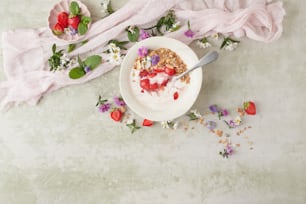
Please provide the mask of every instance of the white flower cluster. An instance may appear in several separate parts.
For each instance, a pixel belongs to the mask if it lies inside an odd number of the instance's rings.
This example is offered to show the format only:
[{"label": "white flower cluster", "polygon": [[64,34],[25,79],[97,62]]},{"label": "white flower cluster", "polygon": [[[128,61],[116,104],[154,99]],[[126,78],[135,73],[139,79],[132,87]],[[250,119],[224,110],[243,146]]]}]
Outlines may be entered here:
[{"label": "white flower cluster", "polygon": [[206,48],[211,47],[211,45],[208,41],[204,42],[200,40],[199,39],[196,43],[196,45],[197,45],[201,48],[205,49]]},{"label": "white flower cluster", "polygon": [[110,0],[102,0],[102,2],[100,4],[102,8],[102,10],[101,8],[102,13],[108,13],[108,9],[110,2]]},{"label": "white flower cluster", "polygon": [[108,59],[110,63],[117,65],[121,64],[122,60],[121,49],[113,43],[111,43],[108,45],[108,49],[109,53],[110,54]]},{"label": "white flower cluster", "polygon": [[177,129],[178,125],[178,122],[168,121],[163,121],[162,123],[161,121],[162,128],[169,129]]},{"label": "white flower cluster", "polygon": [[58,70],[62,70],[70,68],[72,68],[72,66],[76,65],[77,62],[75,58],[69,58],[67,55],[63,54],[60,59],[60,66],[59,64]]},{"label": "white flower cluster", "polygon": [[195,115],[193,116],[196,116],[198,118],[202,118],[202,115],[195,109],[196,110],[192,110],[189,112]]},{"label": "white flower cluster", "polygon": [[230,40],[229,39],[226,43],[225,47],[223,48],[228,51],[232,51],[236,49],[238,47],[238,43],[236,42],[234,42]]},{"label": "white flower cluster", "polygon": [[180,27],[180,22],[178,21],[176,21],[171,27],[168,31],[169,32],[173,32],[179,29]]}]

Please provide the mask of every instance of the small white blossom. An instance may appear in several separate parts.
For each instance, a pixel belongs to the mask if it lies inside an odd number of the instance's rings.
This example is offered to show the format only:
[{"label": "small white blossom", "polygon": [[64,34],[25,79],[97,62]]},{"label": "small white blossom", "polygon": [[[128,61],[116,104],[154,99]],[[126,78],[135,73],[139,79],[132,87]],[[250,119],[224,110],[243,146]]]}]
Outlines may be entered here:
[{"label": "small white blossom", "polygon": [[168,121],[163,121],[161,122],[162,128],[167,129],[169,129]]},{"label": "small white blossom", "polygon": [[168,121],[163,121],[162,123],[161,121],[162,128],[167,129],[175,129],[173,130],[177,129],[177,128],[179,124],[178,122]]},{"label": "small white blossom", "polygon": [[130,119],[126,121],[126,124],[133,124],[134,123],[134,119]]},{"label": "small white blossom", "polygon": [[211,47],[211,45],[208,41],[204,42],[200,40],[199,39],[196,43],[196,45],[197,45],[201,48],[205,49],[206,48]]},{"label": "small white blossom", "polygon": [[117,44],[112,43],[111,42],[108,46],[109,49],[108,49],[110,53],[120,53],[121,49],[120,48],[115,45]]},{"label": "small white blossom", "polygon": [[194,114],[197,118],[201,118],[203,116],[196,110],[191,110],[190,112]]},{"label": "small white blossom", "polygon": [[70,68],[76,64],[76,59],[74,58],[69,58],[67,55],[63,54],[60,59],[60,64],[59,69],[61,70]]},{"label": "small white blossom", "polygon": [[217,33],[213,34],[212,37],[216,40],[220,39],[219,38],[219,34]]},{"label": "small white blossom", "polygon": [[240,116],[237,116],[234,121],[234,123],[237,127],[238,126],[240,125],[242,121]]},{"label": "small white blossom", "polygon": [[171,27],[168,31],[168,32],[172,32],[178,30],[180,27],[180,22],[178,21],[176,21]]},{"label": "small white blossom", "polygon": [[229,51],[233,51],[234,50],[238,47],[238,43],[237,42],[227,41],[225,46],[224,49]]},{"label": "small white blossom", "polygon": [[135,32],[135,26],[129,26],[128,29],[128,31],[132,34],[136,33]]},{"label": "small white blossom", "polygon": [[147,68],[151,67],[151,57],[149,56],[146,57],[141,60],[141,67],[144,68],[149,69]]},{"label": "small white blossom", "polygon": [[100,4],[102,8],[101,11],[104,13],[108,13],[108,7],[110,3],[110,0],[102,0],[102,2]]},{"label": "small white blossom", "polygon": [[117,65],[121,64],[122,60],[122,55],[121,57],[120,53],[110,53],[109,60],[110,63]]}]

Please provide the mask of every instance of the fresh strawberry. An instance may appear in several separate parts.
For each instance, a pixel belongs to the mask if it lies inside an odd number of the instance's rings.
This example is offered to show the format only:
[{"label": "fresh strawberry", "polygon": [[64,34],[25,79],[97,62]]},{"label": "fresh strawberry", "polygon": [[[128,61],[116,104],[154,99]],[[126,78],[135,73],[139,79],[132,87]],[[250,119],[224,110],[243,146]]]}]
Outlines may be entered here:
[{"label": "fresh strawberry", "polygon": [[150,90],[150,80],[146,78],[147,79],[144,79],[140,80],[140,87],[145,90]]},{"label": "fresh strawberry", "polygon": [[168,67],[166,66],[164,70],[167,75],[172,76],[176,73],[176,70],[174,68],[170,67]]},{"label": "fresh strawberry", "polygon": [[164,68],[162,67],[157,67],[153,69],[153,72],[157,73],[161,73],[164,72]]},{"label": "fresh strawberry", "polygon": [[255,115],[256,113],[256,107],[254,102],[250,101],[246,102],[244,104],[244,110],[247,114],[251,115]]},{"label": "fresh strawberry", "polygon": [[78,16],[73,16],[75,17],[68,18],[68,25],[75,29],[78,29],[78,26],[80,22],[80,17]]},{"label": "fresh strawberry", "polygon": [[64,12],[60,12],[62,13],[59,13],[57,17],[58,23],[62,25],[64,27],[62,28],[67,28],[68,26],[68,13]]},{"label": "fresh strawberry", "polygon": [[173,94],[173,99],[176,100],[179,98],[179,95],[177,91]]},{"label": "fresh strawberry", "polygon": [[53,28],[53,31],[55,35],[62,35],[60,34],[64,33],[64,29],[62,25],[58,23],[56,23]]},{"label": "fresh strawberry", "polygon": [[148,75],[149,78],[153,78],[158,74],[154,72],[150,72]]},{"label": "fresh strawberry", "polygon": [[150,73],[148,71],[144,69],[145,70],[140,71],[139,73],[139,77],[142,78],[148,75]]},{"label": "fresh strawberry", "polygon": [[121,121],[122,115],[123,115],[121,111],[118,109],[113,109],[115,110],[111,111],[110,116],[113,120],[117,122]]},{"label": "fresh strawberry", "polygon": [[154,91],[158,90],[159,86],[158,83],[153,83],[155,84],[150,84],[150,90],[153,91]]},{"label": "fresh strawberry", "polygon": [[161,84],[162,87],[168,86],[167,85],[169,81],[169,79],[165,79]]},{"label": "fresh strawberry", "polygon": [[146,126],[152,126],[153,125],[153,121],[146,119],[144,119],[143,122],[143,124],[141,125]]}]

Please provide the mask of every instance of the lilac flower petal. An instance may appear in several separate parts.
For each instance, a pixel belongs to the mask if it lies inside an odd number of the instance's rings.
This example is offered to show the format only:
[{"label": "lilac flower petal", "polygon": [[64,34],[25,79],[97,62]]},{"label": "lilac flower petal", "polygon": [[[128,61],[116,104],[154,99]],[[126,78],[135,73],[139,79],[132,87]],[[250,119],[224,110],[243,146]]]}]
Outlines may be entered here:
[{"label": "lilac flower petal", "polygon": [[160,57],[157,55],[153,55],[151,58],[151,62],[153,66],[157,64],[158,64],[159,60],[160,62]]},{"label": "lilac flower petal", "polygon": [[145,47],[143,46],[139,48],[138,51],[138,55],[141,57],[145,57],[148,53],[148,49]]},{"label": "lilac flower petal", "polygon": [[219,112],[219,107],[218,109],[217,105],[213,105],[209,106],[210,111],[214,113]]},{"label": "lilac flower petal", "polygon": [[206,124],[206,127],[210,130],[214,130],[215,129],[217,125],[216,122],[212,121],[208,121]]},{"label": "lilac flower petal", "polygon": [[140,39],[143,40],[148,38],[151,37],[149,33],[142,29],[140,31]]},{"label": "lilac flower petal", "polygon": [[115,96],[114,99],[115,104],[118,106],[125,106],[126,104],[121,97],[119,97]]},{"label": "lilac flower petal", "polygon": [[222,116],[227,116],[228,115],[228,111],[229,110],[226,109],[222,110],[221,114],[222,112]]},{"label": "lilac flower petal", "polygon": [[103,103],[105,104],[101,104],[99,107],[99,112],[103,112],[102,113],[106,112],[111,108],[111,104],[109,103]]},{"label": "lilac flower petal", "polygon": [[187,37],[192,38],[195,34],[191,29],[187,29],[189,30],[185,31],[184,35]]},{"label": "lilac flower petal", "polygon": [[234,151],[231,145],[229,143],[226,147],[226,150],[229,155],[231,155],[235,152]]},{"label": "lilac flower petal", "polygon": [[88,66],[87,65],[84,69],[85,72],[87,73],[91,71],[90,67]]}]

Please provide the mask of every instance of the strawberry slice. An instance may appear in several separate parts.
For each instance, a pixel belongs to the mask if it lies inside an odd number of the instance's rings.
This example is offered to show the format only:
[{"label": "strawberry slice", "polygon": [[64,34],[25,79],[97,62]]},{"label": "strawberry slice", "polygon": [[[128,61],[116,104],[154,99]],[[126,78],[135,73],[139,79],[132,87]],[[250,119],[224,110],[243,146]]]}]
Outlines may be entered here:
[{"label": "strawberry slice", "polygon": [[150,84],[150,89],[151,91],[155,91],[159,89],[159,87],[158,83],[153,83],[155,84]]},{"label": "strawberry slice", "polygon": [[147,79],[144,79],[140,80],[140,87],[145,90],[150,90],[150,80],[146,78]]},{"label": "strawberry slice", "polygon": [[173,99],[176,100],[179,98],[179,95],[177,91],[173,94]]},{"label": "strawberry slice", "polygon": [[169,79],[166,79],[162,81],[161,86],[162,87],[168,86],[167,85],[169,81]]},{"label": "strawberry slice", "polygon": [[53,33],[56,35],[60,35],[64,33],[64,29],[62,25],[58,23],[56,23],[53,28]]},{"label": "strawberry slice", "polygon": [[153,72],[157,73],[161,73],[164,72],[164,68],[162,67],[157,67],[153,69]]},{"label": "strawberry slice", "polygon": [[148,75],[149,78],[153,78],[158,74],[154,72],[150,72]]},{"label": "strawberry slice", "polygon": [[164,70],[167,75],[172,76],[176,73],[176,72],[175,68],[169,67],[166,66]]},{"label": "strawberry slice", "polygon": [[59,13],[57,17],[58,23],[62,25],[64,27],[62,28],[67,28],[68,26],[68,13],[64,12],[60,12],[62,13]]},{"label": "strawberry slice", "polygon": [[73,16],[75,17],[68,18],[68,25],[77,30],[78,28],[78,26],[80,22],[80,17],[78,16]]},{"label": "strawberry slice", "polygon": [[148,71],[144,69],[145,70],[140,71],[139,73],[139,77],[142,78],[148,75],[150,73]]},{"label": "strawberry slice", "polygon": [[144,119],[142,125],[145,126],[152,126],[153,125],[153,121],[146,119]]},{"label": "strawberry slice", "polygon": [[249,115],[255,115],[256,113],[256,107],[254,102],[250,101],[246,102],[244,104],[244,111]]},{"label": "strawberry slice", "polygon": [[110,116],[113,120],[117,122],[121,121],[122,115],[123,115],[121,111],[118,109],[113,110],[110,114]]}]

